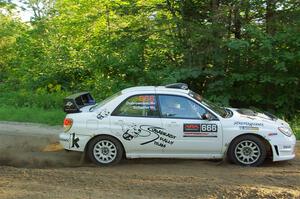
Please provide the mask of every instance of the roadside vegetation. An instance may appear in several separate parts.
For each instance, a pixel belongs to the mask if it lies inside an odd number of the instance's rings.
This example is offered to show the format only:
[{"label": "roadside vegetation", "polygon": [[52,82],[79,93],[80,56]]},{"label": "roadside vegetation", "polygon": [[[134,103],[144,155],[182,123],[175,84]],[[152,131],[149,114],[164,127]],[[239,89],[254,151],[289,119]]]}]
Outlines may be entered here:
[{"label": "roadside vegetation", "polygon": [[61,111],[63,110],[57,109],[48,109],[46,110],[41,108],[35,107],[23,107],[5,106],[1,106],[0,109],[0,120],[9,121],[26,122],[35,123],[39,123],[51,125],[63,125],[63,120],[65,116],[64,112]]},{"label": "roadside vegetation", "polygon": [[299,2],[295,0],[285,1],[220,1],[212,0],[198,1],[150,0],[146,1],[136,0],[113,1],[107,0],[94,1],[48,0],[26,0],[22,1],[27,9],[35,12],[30,21],[25,22],[16,17],[18,5],[6,0],[0,0],[0,119],[56,124],[60,124],[64,114],[62,110],[62,99],[66,95],[80,91],[91,91],[98,101],[105,98],[126,87],[144,85],[163,85],[176,82],[184,82],[189,84],[191,89],[211,100],[224,106],[252,108],[268,111],[291,122],[299,140],[300,113],[300,31],[300,11]]},{"label": "roadside vegetation", "polygon": [[300,140],[300,119],[299,115],[293,119],[290,123],[294,133],[295,133],[295,134],[297,138],[297,140]]},{"label": "roadside vegetation", "polygon": [[0,120],[10,121],[27,122],[42,123],[50,125],[62,125],[65,114],[63,111],[62,103],[65,96],[69,94],[65,93],[35,93],[31,93],[27,91],[22,90],[20,91],[16,91],[0,92]]}]

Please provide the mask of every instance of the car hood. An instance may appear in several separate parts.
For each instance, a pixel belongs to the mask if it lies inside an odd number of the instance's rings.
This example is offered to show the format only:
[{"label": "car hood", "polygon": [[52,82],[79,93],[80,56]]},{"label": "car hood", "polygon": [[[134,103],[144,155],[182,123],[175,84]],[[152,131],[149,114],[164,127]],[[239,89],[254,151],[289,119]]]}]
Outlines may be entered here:
[{"label": "car hood", "polygon": [[289,127],[289,124],[283,120],[282,120],[278,118],[272,114],[265,112],[263,113],[254,111],[250,109],[243,109],[231,108],[227,108],[233,112],[235,120],[236,119],[238,119],[238,121],[243,121],[253,123],[271,125],[278,126],[282,126]]}]

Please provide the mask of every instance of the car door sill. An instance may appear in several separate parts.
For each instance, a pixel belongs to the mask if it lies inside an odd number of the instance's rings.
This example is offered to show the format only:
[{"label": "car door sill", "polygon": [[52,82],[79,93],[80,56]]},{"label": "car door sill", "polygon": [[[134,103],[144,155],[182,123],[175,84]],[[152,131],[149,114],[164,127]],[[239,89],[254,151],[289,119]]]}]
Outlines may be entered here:
[{"label": "car door sill", "polygon": [[223,154],[219,153],[209,154],[148,154],[132,153],[128,153],[130,154],[126,154],[126,157],[130,159],[139,158],[172,158],[189,159],[219,159],[223,157]]}]

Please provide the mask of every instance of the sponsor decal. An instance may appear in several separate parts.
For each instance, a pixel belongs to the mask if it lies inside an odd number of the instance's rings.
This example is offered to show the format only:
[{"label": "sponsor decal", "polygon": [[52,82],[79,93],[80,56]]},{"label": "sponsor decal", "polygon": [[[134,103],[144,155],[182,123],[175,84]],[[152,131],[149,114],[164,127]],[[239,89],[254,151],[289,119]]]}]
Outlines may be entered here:
[{"label": "sponsor decal", "polygon": [[132,124],[130,125],[122,125],[122,131],[124,132],[123,137],[125,140],[130,141],[135,138],[140,137],[150,137],[148,138],[150,139],[145,142],[140,143],[140,145],[144,145],[153,143],[156,146],[164,148],[173,144],[176,137],[175,135],[166,132],[164,128],[148,125],[143,125],[137,126],[136,124]]},{"label": "sponsor decal", "polygon": [[137,101],[127,101],[126,104],[127,105],[131,106],[133,109],[138,110],[148,110],[148,109],[152,110],[156,110],[156,106],[155,97],[154,95],[142,95],[137,97]]},{"label": "sponsor decal", "polygon": [[206,132],[203,133],[199,132],[201,133],[190,132],[188,133],[184,133],[184,136],[182,137],[216,137],[218,136],[214,133],[204,133]]},{"label": "sponsor decal", "polygon": [[66,106],[70,107],[73,106],[73,103],[69,101],[66,103]]},{"label": "sponsor decal", "polygon": [[78,143],[80,139],[77,137],[75,137],[75,133],[72,133],[72,141],[71,148],[75,148],[73,147],[79,148],[79,144]]},{"label": "sponsor decal", "polygon": [[183,131],[186,132],[200,132],[200,124],[184,124],[183,127]]},{"label": "sponsor decal", "polygon": [[247,130],[258,131],[259,129],[259,127],[249,126],[239,126],[239,129],[242,130]]},{"label": "sponsor decal", "polygon": [[110,112],[105,109],[101,111],[97,116],[97,118],[101,120],[108,116],[110,113]]},{"label": "sponsor decal", "polygon": [[65,142],[69,142],[69,139],[65,138],[59,138],[60,141]]},{"label": "sponsor decal", "polygon": [[141,132],[141,129],[136,126],[138,125],[134,124],[133,124],[126,126],[127,125],[122,125],[122,131],[124,132],[123,137],[124,139],[129,141],[139,136],[141,137],[145,137],[149,136],[149,133],[145,134],[145,132]]},{"label": "sponsor decal", "polygon": [[268,136],[273,136],[277,135],[277,133],[269,133]]},{"label": "sponsor decal", "polygon": [[217,134],[218,128],[217,124],[184,124],[183,127],[184,137],[217,137]]},{"label": "sponsor decal", "polygon": [[238,121],[234,122],[234,125],[241,126],[252,126],[250,127],[255,126],[264,126],[264,124],[263,123],[255,122],[243,122]]},{"label": "sponsor decal", "polygon": [[293,147],[289,145],[285,145],[284,144],[283,149],[291,149]]}]

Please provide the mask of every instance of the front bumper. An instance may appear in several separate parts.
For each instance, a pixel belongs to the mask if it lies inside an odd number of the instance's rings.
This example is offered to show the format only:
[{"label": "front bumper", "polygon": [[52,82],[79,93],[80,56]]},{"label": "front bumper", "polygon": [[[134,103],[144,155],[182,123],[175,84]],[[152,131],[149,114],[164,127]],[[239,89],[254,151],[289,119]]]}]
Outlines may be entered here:
[{"label": "front bumper", "polygon": [[290,160],[295,158],[296,137],[293,135],[290,137],[284,136],[284,138],[283,138],[280,136],[281,139],[275,139],[271,141],[271,143],[273,154],[273,161],[279,161]]}]

